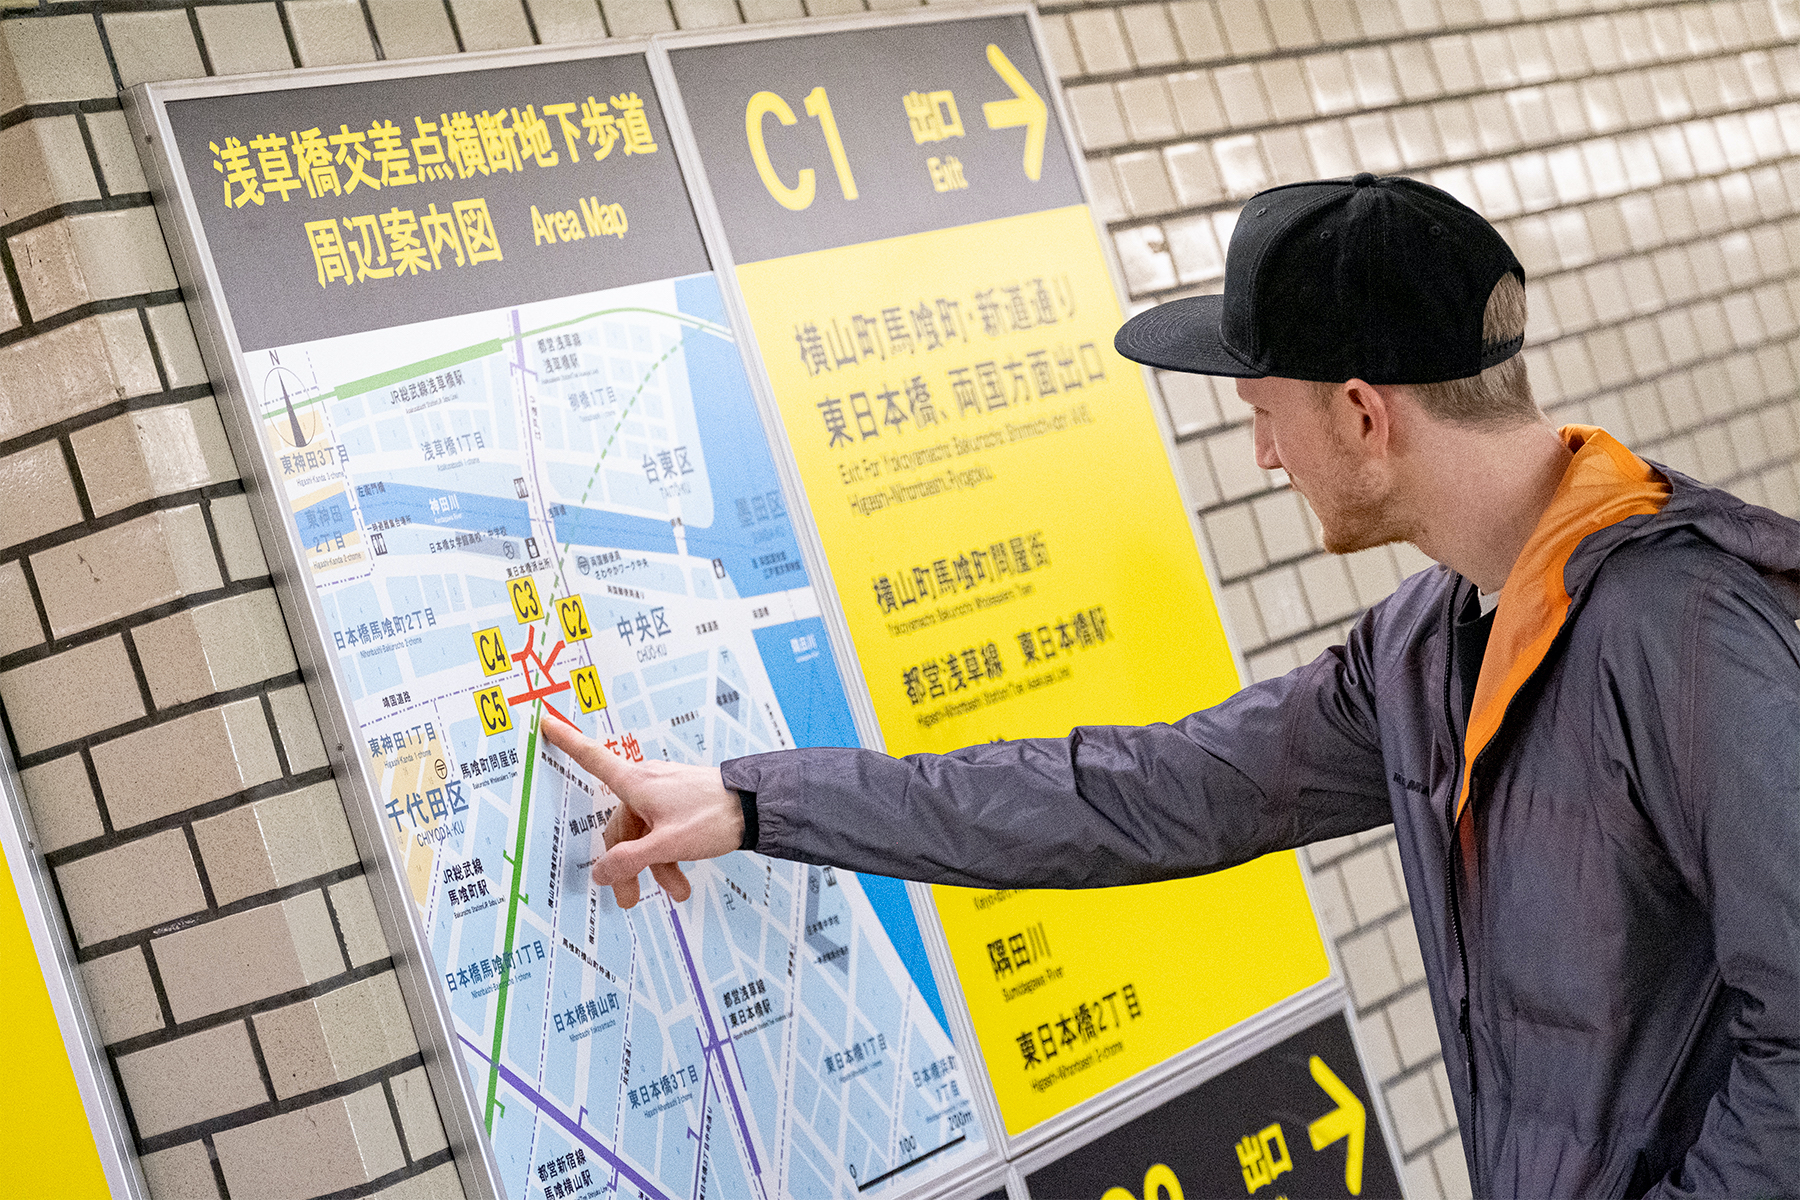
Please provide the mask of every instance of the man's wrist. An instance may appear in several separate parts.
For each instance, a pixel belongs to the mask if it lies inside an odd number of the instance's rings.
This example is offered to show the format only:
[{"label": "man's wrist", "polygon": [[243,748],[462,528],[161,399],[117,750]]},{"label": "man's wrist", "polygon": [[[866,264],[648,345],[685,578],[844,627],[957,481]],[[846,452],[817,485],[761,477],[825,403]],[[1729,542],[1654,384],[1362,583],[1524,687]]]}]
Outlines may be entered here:
[{"label": "man's wrist", "polygon": [[756,792],[741,789],[735,789],[741,807],[743,819],[743,830],[739,850],[755,850],[758,842],[759,832]]}]

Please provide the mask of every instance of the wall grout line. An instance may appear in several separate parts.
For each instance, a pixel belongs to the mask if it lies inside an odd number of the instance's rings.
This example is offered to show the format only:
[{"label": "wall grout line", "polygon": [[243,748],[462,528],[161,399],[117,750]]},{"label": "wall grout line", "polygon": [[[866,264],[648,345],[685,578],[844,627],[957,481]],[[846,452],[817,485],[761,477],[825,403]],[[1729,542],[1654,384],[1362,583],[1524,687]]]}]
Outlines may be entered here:
[{"label": "wall grout line", "polygon": [[[257,576],[228,582],[220,586],[149,606],[128,616],[114,619],[59,637],[38,646],[24,648],[0,659],[0,673],[46,660],[64,652],[105,640],[109,637],[136,629],[160,619],[215,602],[252,592],[273,589],[272,576]],[[113,726],[86,736],[104,739],[123,726]],[[53,757],[52,748],[21,757],[34,762],[47,755]],[[21,555],[18,561],[28,561]]]},{"label": "wall grout line", "polygon": [[347,1080],[340,1080],[311,1091],[253,1106],[149,1137],[137,1136],[139,1155],[152,1153],[207,1136],[212,1136],[264,1120],[349,1096],[394,1075],[401,1074],[422,1065],[422,1054],[416,1051],[411,1054]]},{"label": "wall grout line", "polygon": [[[128,412],[149,410],[213,395],[210,383],[180,387],[160,392],[109,401],[45,424],[28,432],[0,439],[0,457],[41,444],[65,433],[72,433]],[[0,553],[0,558],[13,554],[15,547]],[[234,480],[208,486],[216,488]]]},{"label": "wall grout line", "polygon": [[[178,302],[182,298],[179,288],[127,297],[91,300],[0,333],[0,350],[28,340],[39,334],[51,332],[93,316],[119,312],[146,303],[157,306]],[[0,246],[8,247],[4,252],[9,265],[11,261],[10,242],[0,242]]]},{"label": "wall grout line", "polygon": [[413,1156],[409,1145],[401,1115],[390,1077],[381,1080],[381,1086],[398,1141],[400,1146],[403,1162],[409,1165],[413,1162]]},{"label": "wall grout line", "polygon": [[[53,868],[60,868],[89,857],[180,828],[189,821],[206,819],[250,806],[263,800],[291,794],[332,780],[329,767],[322,767],[297,776],[267,781],[220,798],[135,824],[121,831],[115,830],[44,853],[45,862]],[[136,935],[123,935],[83,948],[79,955],[83,961],[122,940],[131,941]]]},{"label": "wall grout line", "polygon": [[377,977],[393,969],[393,958],[383,958],[306,985],[271,994],[260,999],[180,1022],[172,1020],[167,1029],[151,1031],[112,1043],[108,1048],[115,1054],[124,1056],[171,1043],[185,1037],[251,1018],[259,1013],[270,1012],[322,997],[368,979]]}]

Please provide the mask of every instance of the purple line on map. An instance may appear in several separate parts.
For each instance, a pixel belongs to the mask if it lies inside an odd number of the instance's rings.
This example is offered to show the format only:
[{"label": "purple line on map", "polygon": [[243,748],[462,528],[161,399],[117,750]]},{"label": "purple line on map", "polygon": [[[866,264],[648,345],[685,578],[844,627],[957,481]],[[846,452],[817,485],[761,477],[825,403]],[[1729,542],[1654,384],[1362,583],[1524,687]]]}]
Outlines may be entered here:
[{"label": "purple line on map", "polygon": [[[534,1102],[538,1110],[560,1125],[573,1137],[580,1141],[609,1164],[617,1175],[623,1175],[647,1195],[657,1200],[672,1200],[595,1138],[547,1098],[502,1064],[493,1064],[509,1085]],[[490,1061],[478,1046],[459,1033],[459,1039],[484,1062]]]},{"label": "purple line on map", "polygon": [[[703,1044],[703,1053],[716,1052],[721,1078],[743,1136],[745,1146],[751,1160],[752,1171],[760,1183],[761,1171],[756,1153],[751,1129],[747,1122],[721,1048],[723,1043],[714,1036],[710,1046]],[[693,988],[707,1034],[713,1037],[713,1025],[709,1007],[679,918],[672,904],[667,909]]]}]

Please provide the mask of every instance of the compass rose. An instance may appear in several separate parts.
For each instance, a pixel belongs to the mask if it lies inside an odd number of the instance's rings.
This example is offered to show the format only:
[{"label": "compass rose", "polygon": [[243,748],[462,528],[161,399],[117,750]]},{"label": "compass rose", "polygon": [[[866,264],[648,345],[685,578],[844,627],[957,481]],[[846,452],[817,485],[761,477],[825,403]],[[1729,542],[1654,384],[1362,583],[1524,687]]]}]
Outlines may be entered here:
[{"label": "compass rose", "polygon": [[262,395],[266,416],[279,441],[295,448],[304,448],[319,436],[321,420],[315,406],[296,408],[295,400],[304,401],[312,390],[294,370],[278,365],[268,371],[263,382]]}]

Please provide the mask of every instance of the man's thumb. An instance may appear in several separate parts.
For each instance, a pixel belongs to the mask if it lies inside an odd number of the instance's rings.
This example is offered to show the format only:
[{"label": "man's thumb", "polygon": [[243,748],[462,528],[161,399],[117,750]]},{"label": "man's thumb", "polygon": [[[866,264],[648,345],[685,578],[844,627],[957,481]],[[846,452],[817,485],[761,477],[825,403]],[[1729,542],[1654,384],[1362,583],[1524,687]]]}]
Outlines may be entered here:
[{"label": "man's thumb", "polygon": [[614,886],[635,878],[653,863],[673,860],[660,852],[662,845],[667,839],[652,833],[644,837],[620,842],[594,861],[593,876],[596,883],[606,886]]}]

